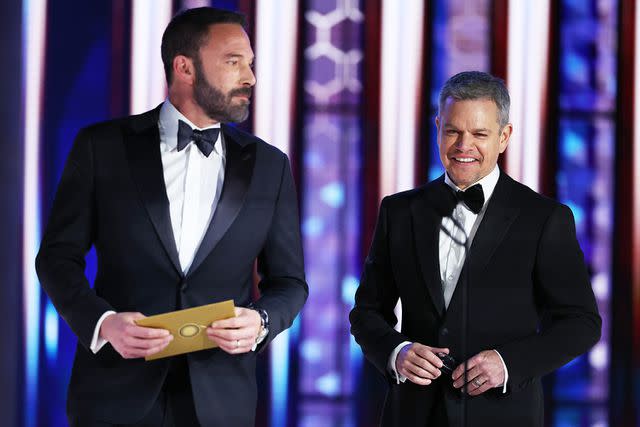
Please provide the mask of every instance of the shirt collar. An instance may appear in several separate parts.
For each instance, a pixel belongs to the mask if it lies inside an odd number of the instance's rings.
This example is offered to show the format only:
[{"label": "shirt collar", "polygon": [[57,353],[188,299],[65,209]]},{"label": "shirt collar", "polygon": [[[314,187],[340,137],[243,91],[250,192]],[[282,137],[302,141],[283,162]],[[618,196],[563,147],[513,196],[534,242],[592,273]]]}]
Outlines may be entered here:
[{"label": "shirt collar", "polygon": [[[487,175],[472,185],[479,184],[482,186],[485,201],[483,207],[484,208],[490,199],[499,179],[500,173],[500,168],[496,165],[492,171]],[[455,191],[462,191],[449,177],[447,173],[445,173],[445,183]]]},{"label": "shirt collar", "polygon": [[[179,124],[179,120],[181,120],[188,124],[192,129],[205,130],[205,129],[220,128],[220,123],[218,123],[202,128],[195,125],[187,118],[168,100],[167,98],[161,107],[159,117],[159,127],[161,140],[166,146],[168,151],[176,149],[177,145],[177,136]],[[214,149],[220,154],[219,143],[221,136],[219,136],[214,146]]]}]

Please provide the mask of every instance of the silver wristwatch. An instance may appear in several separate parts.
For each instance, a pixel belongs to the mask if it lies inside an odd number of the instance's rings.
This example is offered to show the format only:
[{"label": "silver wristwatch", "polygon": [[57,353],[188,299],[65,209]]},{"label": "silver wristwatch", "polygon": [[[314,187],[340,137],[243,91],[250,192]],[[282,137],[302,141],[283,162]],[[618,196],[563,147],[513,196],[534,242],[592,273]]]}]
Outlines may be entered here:
[{"label": "silver wristwatch", "polygon": [[262,342],[267,336],[269,332],[269,320],[268,313],[264,309],[254,306],[252,302],[246,307],[256,311],[260,315],[261,323],[260,329],[257,337],[255,343],[256,346]]}]

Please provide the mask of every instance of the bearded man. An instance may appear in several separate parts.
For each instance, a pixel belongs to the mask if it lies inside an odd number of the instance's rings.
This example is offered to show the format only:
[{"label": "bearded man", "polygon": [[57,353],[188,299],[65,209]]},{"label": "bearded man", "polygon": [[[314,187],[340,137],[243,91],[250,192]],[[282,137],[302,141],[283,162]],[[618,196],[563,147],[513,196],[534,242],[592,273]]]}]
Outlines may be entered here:
[{"label": "bearded man", "polygon": [[[80,131],[66,163],[36,263],[42,286],[79,340],[69,386],[67,411],[71,426],[144,426],[211,425],[253,426],[257,399],[255,371],[256,352],[291,324],[309,294],[303,269],[296,196],[288,159],[282,152],[251,135],[226,124],[246,120],[255,78],[252,69],[254,57],[241,14],[212,8],[189,9],[173,18],[163,36],[161,49],[169,90],[166,102],[143,114],[93,125]],[[143,359],[164,349],[173,338],[168,331],[137,326],[135,321],[150,315],[207,304],[233,298],[237,307],[235,318],[215,322],[206,329],[208,339],[218,344],[218,348],[147,362]],[[94,245],[99,265],[93,289],[84,274],[85,254]],[[255,260],[260,274],[260,297],[252,302],[253,275]]]}]

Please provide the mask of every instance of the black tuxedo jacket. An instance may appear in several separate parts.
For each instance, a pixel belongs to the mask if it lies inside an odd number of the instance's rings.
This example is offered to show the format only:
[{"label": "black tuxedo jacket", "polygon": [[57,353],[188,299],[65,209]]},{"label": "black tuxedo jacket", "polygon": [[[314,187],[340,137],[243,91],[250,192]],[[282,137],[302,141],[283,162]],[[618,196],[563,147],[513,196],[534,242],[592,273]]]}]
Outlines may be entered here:
[{"label": "black tuxedo jacket", "polygon": [[[36,263],[42,285],[60,314],[79,338],[68,393],[68,413],[113,423],[131,423],[141,418],[156,400],[167,372],[168,359],[146,362],[142,359],[124,360],[108,344],[95,355],[89,349],[96,322],[105,311],[137,311],[150,315],[230,299],[240,306],[248,304],[251,299],[254,260],[258,260],[261,296],[255,305],[268,311],[271,331],[262,346],[290,325],[306,300],[308,289],[304,276],[296,196],[288,159],[278,150],[255,137],[232,127],[222,126],[226,150],[225,180],[217,209],[187,275],[182,274],[173,235],[160,155],[158,123],[159,108],[143,114],[95,125],[80,131],[71,151],[60,182]],[[256,406],[255,352],[231,356],[218,348],[189,354],[188,361],[196,411],[202,425],[253,426]],[[93,244],[97,250],[98,269],[93,290],[84,275],[85,254]]]},{"label": "black tuxedo jacket", "polygon": [[[419,386],[407,381],[398,385],[386,368],[393,349],[403,341],[419,342],[426,345],[450,348],[451,354],[461,362],[461,282],[468,276],[468,318],[467,353],[471,356],[488,349],[497,349],[504,359],[509,374],[507,395],[495,389],[468,400],[467,426],[543,426],[543,401],[540,377],[556,369],[587,350],[599,339],[601,324],[584,259],[576,238],[572,214],[567,207],[538,194],[502,173],[472,243],[470,253],[449,306],[445,311],[440,275],[438,244],[444,205],[449,204],[450,194],[443,177],[416,189],[387,197],[382,201],[375,233],[350,318],[352,332],[367,358],[388,378],[389,388],[382,418],[383,426],[426,426],[435,402],[444,402],[450,426],[460,426],[461,400],[459,393],[452,389],[450,379],[443,376],[429,386]],[[398,298],[402,301],[402,332],[393,330],[396,320],[393,310]]]}]

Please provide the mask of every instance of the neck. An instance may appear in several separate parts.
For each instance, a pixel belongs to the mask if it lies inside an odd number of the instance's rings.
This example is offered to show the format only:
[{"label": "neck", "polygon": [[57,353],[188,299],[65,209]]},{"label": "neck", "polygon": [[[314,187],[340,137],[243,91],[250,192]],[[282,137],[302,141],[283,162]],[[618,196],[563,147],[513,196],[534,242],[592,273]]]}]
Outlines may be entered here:
[{"label": "neck", "polygon": [[187,96],[179,93],[170,91],[169,94],[169,100],[176,108],[181,113],[195,125],[200,128],[204,128],[212,125],[218,123],[217,121],[209,117],[203,110],[194,100],[191,96]]}]

